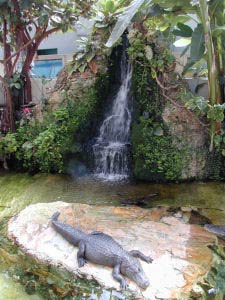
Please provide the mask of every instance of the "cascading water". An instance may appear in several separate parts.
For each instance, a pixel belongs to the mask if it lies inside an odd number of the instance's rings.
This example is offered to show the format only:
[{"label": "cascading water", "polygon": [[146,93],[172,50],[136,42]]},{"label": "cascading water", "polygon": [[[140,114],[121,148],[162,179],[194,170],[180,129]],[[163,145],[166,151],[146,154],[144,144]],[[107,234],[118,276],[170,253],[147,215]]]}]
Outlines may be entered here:
[{"label": "cascading water", "polygon": [[132,71],[131,64],[128,62],[126,54],[126,45],[123,45],[123,51],[121,61],[121,85],[115,98],[114,97],[112,108],[109,114],[107,114],[100,128],[100,133],[95,144],[93,145],[93,149],[95,161],[95,176],[108,180],[120,180],[129,176],[129,152],[130,134],[131,114],[129,106],[129,94]]}]

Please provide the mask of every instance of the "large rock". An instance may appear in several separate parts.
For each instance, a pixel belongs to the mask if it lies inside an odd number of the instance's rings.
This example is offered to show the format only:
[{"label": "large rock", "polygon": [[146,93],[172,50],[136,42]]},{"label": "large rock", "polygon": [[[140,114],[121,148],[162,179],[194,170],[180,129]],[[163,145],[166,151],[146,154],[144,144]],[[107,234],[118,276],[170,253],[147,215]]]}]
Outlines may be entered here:
[{"label": "large rock", "polygon": [[19,245],[26,253],[31,255],[43,263],[62,266],[69,271],[76,277],[81,277],[90,280],[94,279],[105,289],[119,290],[119,284],[113,279],[111,268],[93,264],[89,262],[83,267],[79,269],[76,261],[77,248],[71,245],[53,229],[50,219],[53,213],[57,210],[61,211],[60,220],[89,232],[95,230],[102,231],[114,237],[127,250],[137,249],[148,255],[152,256],[154,260],[152,264],[141,262],[150,282],[150,287],[144,291],[140,290],[136,284],[128,280],[130,293],[135,295],[134,299],[190,299],[190,294],[193,290],[193,286],[203,278],[210,269],[212,262],[212,252],[206,245],[215,242],[216,237],[198,225],[190,225],[185,222],[180,213],[171,213],[167,207],[160,207],[147,210],[135,207],[126,208],[103,206],[92,206],[81,204],[70,204],[62,202],[53,203],[41,203],[29,206],[11,219],[8,225],[8,237]]},{"label": "large rock", "polygon": [[168,127],[173,139],[173,143],[179,150],[183,150],[183,157],[184,157],[182,170],[181,179],[185,180],[192,179],[200,179],[205,178],[207,174],[205,174],[206,170],[207,156],[208,153],[207,148],[208,135],[207,134],[206,128],[204,125],[194,113],[184,107],[180,106],[176,106],[170,103],[168,103],[165,108],[162,115],[163,120]]}]

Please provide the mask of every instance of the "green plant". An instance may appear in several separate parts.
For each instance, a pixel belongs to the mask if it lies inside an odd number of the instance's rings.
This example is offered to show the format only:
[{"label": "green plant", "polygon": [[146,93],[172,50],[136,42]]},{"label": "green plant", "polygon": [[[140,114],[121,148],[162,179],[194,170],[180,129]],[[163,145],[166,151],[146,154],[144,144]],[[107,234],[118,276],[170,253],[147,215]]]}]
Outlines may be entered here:
[{"label": "green plant", "polygon": [[20,74],[16,72],[16,73],[13,74],[11,78],[10,78],[8,83],[9,87],[15,97],[19,96],[19,91],[23,88],[24,84],[23,80],[21,78]]},{"label": "green plant", "polygon": [[[211,104],[210,101],[201,96],[196,96],[194,95],[190,92],[186,92],[181,94],[181,98],[187,108],[190,109],[200,116],[207,116],[208,119],[216,123],[221,123],[224,119],[225,103],[221,104]],[[211,134],[215,135],[216,134],[215,129]]]},{"label": "green plant", "polygon": [[[6,95],[6,112],[7,116],[6,127],[12,131],[16,130],[14,117],[15,113],[15,107],[13,104],[13,97],[18,95],[18,91],[23,88],[27,103],[32,101],[30,74],[30,67],[39,46],[43,40],[53,33],[59,31],[65,32],[72,28],[72,26],[78,19],[81,15],[89,15],[93,2],[92,0],[82,1],[77,1],[69,0],[65,1],[45,0],[37,0],[33,1],[27,0],[0,0],[0,45],[3,50],[3,57],[0,61],[3,67],[4,75],[0,76],[0,80],[4,87]],[[23,80],[24,84],[19,83],[18,78],[14,82],[15,76],[14,76],[19,58],[21,63],[20,80]],[[21,106],[23,103],[19,103]]]},{"label": "green plant", "polygon": [[5,136],[1,135],[0,136],[0,157],[3,158],[9,158],[11,154],[16,152],[18,148],[18,144],[16,140],[16,137],[14,133],[7,133]]},{"label": "green plant", "polygon": [[176,181],[180,179],[183,165],[183,153],[177,149],[173,144],[172,139],[168,133],[166,133],[166,129],[162,122],[154,122],[150,119],[148,119],[141,117],[138,124],[137,123],[133,124],[132,133],[132,138],[135,163],[134,168],[134,173],[137,178],[146,180],[155,181]]},{"label": "green plant", "polygon": [[152,75],[151,66],[148,62],[146,57],[142,57],[135,61],[133,70],[132,87],[135,100],[134,104],[135,112],[131,130],[131,139],[133,159],[133,169],[135,178],[143,180],[154,181],[176,181],[180,180],[183,165],[185,157],[184,149],[180,150],[175,146],[172,138],[162,120],[162,113],[164,106],[164,102],[159,92],[159,88]]},{"label": "green plant", "polygon": [[21,167],[26,170],[32,171],[51,172],[64,172],[64,160],[68,153],[72,153],[78,156],[82,156],[82,144],[87,141],[93,133],[98,117],[101,113],[102,103],[107,94],[108,88],[108,77],[104,74],[98,76],[94,85],[88,90],[83,91],[83,99],[78,99],[74,98],[66,93],[64,94],[65,100],[63,106],[52,112],[45,112],[43,121],[32,119],[25,122],[20,122],[16,131],[14,134],[9,133],[5,136],[0,136],[0,156],[9,158],[10,156],[17,161],[17,166]]}]

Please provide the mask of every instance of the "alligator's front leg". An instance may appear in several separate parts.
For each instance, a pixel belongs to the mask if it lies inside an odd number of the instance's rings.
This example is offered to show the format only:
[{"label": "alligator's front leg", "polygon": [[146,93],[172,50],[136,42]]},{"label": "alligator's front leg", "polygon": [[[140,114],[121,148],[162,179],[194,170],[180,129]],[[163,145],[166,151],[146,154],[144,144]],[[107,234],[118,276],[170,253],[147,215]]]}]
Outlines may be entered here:
[{"label": "alligator's front leg", "polygon": [[122,289],[126,289],[128,286],[128,285],[123,277],[121,276],[120,271],[120,264],[119,264],[115,266],[114,267],[113,272],[112,274],[114,279],[120,282],[120,286]]},{"label": "alligator's front leg", "polygon": [[86,246],[84,241],[80,241],[79,246],[78,244],[79,249],[77,253],[78,267],[80,267],[84,266],[87,262],[85,259],[85,250]]},{"label": "alligator's front leg", "polygon": [[129,252],[133,257],[135,257],[139,258],[144,261],[148,263],[150,263],[154,260],[150,257],[145,255],[141,252],[137,250],[133,250]]}]

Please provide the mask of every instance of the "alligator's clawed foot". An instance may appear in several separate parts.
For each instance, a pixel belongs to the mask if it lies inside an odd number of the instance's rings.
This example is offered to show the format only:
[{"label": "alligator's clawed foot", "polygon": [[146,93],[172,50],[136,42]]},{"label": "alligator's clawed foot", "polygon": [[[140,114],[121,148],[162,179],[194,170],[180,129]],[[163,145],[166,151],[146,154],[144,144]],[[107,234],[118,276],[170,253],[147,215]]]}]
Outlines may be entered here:
[{"label": "alligator's clawed foot", "polygon": [[153,260],[149,255],[146,260],[147,263],[152,263],[153,261]]},{"label": "alligator's clawed foot", "polygon": [[120,284],[121,289],[126,290],[128,287],[129,286],[125,280],[123,279]]},{"label": "alligator's clawed foot", "polygon": [[84,258],[79,258],[78,261],[78,266],[79,268],[84,266],[87,262]]}]

